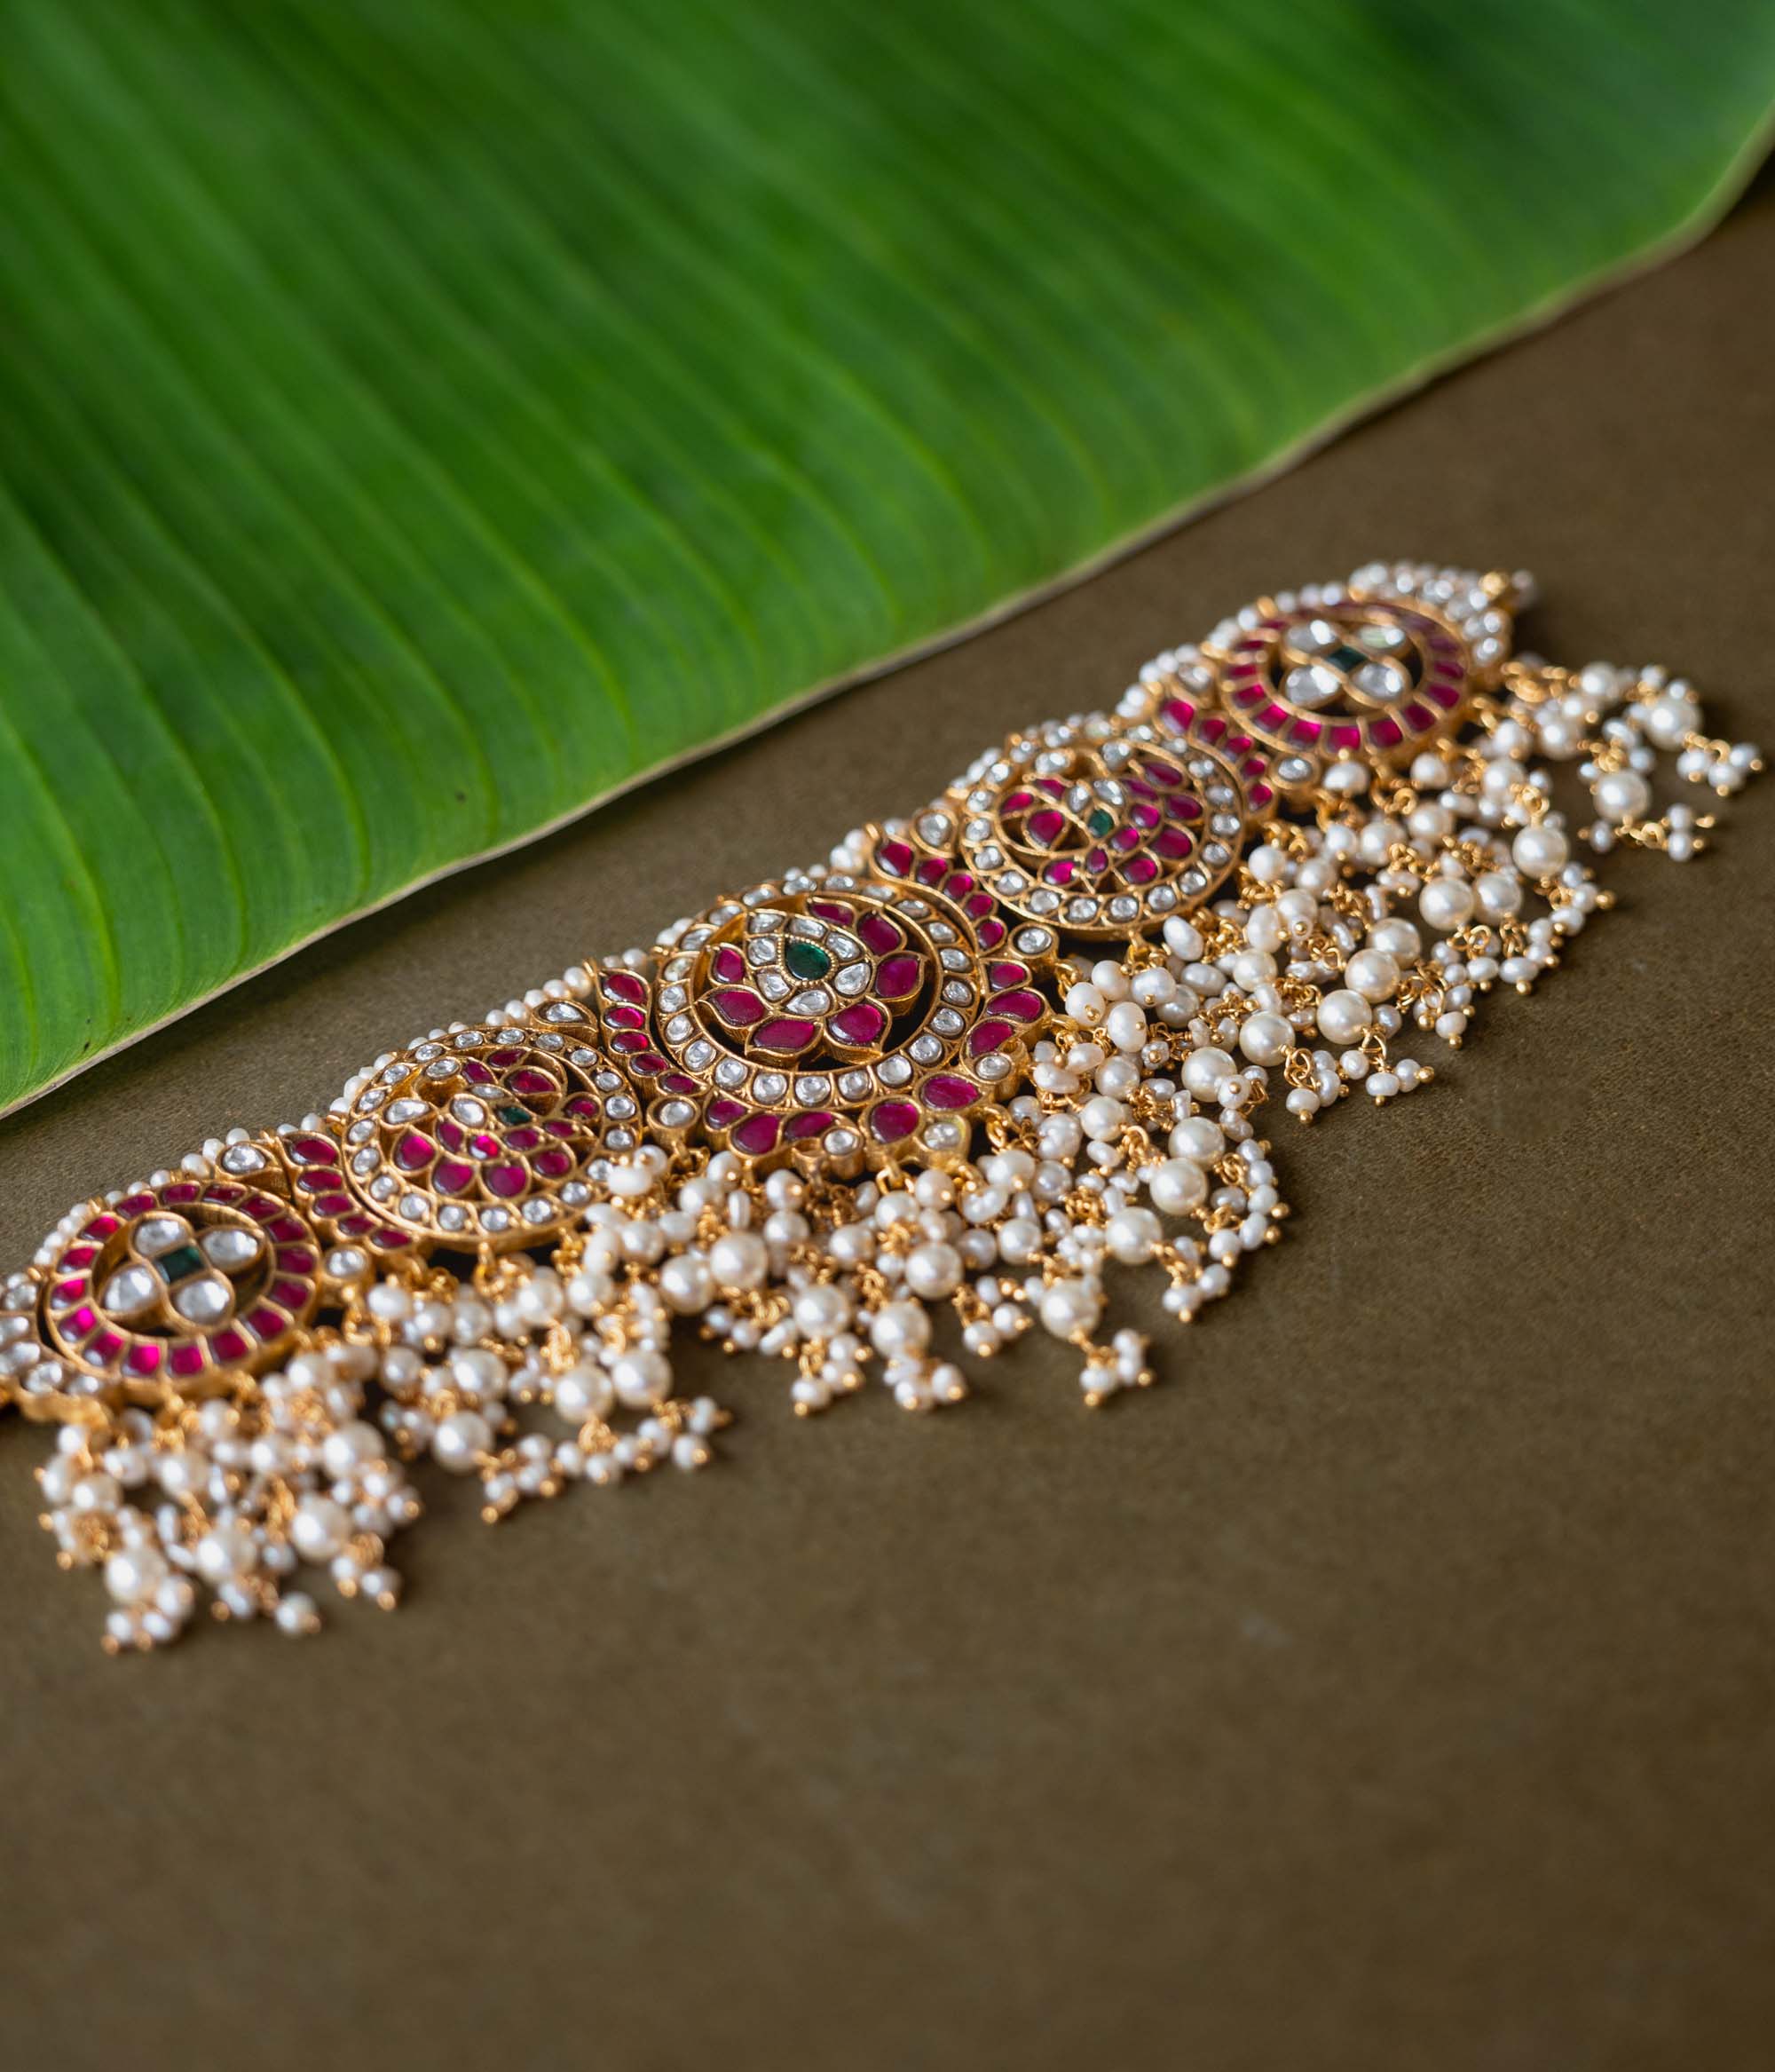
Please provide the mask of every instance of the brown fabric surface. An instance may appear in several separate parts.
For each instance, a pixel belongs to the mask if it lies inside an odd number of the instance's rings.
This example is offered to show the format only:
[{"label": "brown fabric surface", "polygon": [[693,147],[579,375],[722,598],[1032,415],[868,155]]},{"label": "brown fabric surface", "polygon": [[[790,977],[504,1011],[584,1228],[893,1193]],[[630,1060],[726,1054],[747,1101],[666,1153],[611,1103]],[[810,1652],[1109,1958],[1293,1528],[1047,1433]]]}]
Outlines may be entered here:
[{"label": "brown fabric surface", "polygon": [[[1774,1775],[1767,920],[1775,882],[1775,784],[1739,801],[1716,853],[1688,869],[1632,858],[1610,873],[1622,903],[1531,1001],[1499,1000],[1437,1087],[1397,1108],[1273,1130],[1297,1220],[1231,1301],[1159,1346],[1168,1386],[1092,1418],[1056,1348],[1000,1363],[967,1410],[923,1422],[872,1396],[803,1429],[788,1416],[782,1370],[736,1364],[709,1376],[743,1413],[708,1477],[566,1499],[489,1532],[457,1484],[398,1549],[410,1597],[397,1617],[342,1607],[319,1641],[208,1630],[162,1658],[112,1664],[96,1648],[99,1586],[56,1575],[28,1480],[45,1438],[11,1420],[0,1435],[4,2061],[22,2067],[949,2068],[1764,2068],[1775,2059]],[[1294,474],[984,638],[840,700],[312,952],[4,1127],[0,1237],[10,1261],[80,1192],[139,1174],[214,1127],[300,1113],[373,1051],[824,849],[864,814],[911,808],[1007,724],[1104,700],[1142,658],[1256,593],[1397,551],[1536,567],[1549,594],[1526,637],[1563,659],[1664,657],[1698,676],[1733,731],[1771,737],[1767,485],[1775,447],[1775,193],[1767,185],[1698,253],[1361,429]],[[1130,1284],[1128,1310],[1158,1330],[1156,1302]]]}]

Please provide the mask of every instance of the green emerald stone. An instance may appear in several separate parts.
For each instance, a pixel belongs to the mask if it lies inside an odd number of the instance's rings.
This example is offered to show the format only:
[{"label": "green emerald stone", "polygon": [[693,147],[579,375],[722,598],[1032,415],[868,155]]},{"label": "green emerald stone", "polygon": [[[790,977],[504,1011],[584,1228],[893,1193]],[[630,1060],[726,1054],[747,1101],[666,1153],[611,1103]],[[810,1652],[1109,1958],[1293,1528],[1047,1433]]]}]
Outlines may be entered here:
[{"label": "green emerald stone", "polygon": [[1116,826],[1114,816],[1106,809],[1100,807],[1092,811],[1088,817],[1086,824],[1091,834],[1100,839],[1110,834]]},{"label": "green emerald stone", "polygon": [[530,1123],[533,1119],[529,1109],[515,1103],[509,1103],[499,1107],[494,1111],[497,1119],[509,1127],[517,1127]]},{"label": "green emerald stone", "polygon": [[795,937],[786,944],[783,960],[788,971],[796,978],[810,981],[824,978],[832,967],[831,955],[815,942]]},{"label": "green emerald stone", "polygon": [[184,1245],[161,1253],[152,1262],[167,1284],[171,1285],[201,1270],[206,1263],[195,1245]]}]

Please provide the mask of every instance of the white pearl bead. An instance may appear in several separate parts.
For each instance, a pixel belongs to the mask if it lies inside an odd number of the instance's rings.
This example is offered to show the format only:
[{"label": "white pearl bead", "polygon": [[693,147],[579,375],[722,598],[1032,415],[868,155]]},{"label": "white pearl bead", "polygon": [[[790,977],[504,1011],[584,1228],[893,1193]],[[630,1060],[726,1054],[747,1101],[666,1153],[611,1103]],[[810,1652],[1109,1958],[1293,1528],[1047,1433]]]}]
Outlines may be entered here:
[{"label": "white pearl bead", "polygon": [[1643,776],[1629,768],[1604,773],[1592,786],[1592,794],[1600,817],[1614,826],[1643,819],[1651,802],[1651,787]]},{"label": "white pearl bead", "polygon": [[1286,881],[1290,869],[1290,860],[1285,851],[1278,846],[1266,843],[1253,848],[1247,859],[1247,866],[1255,881],[1263,884],[1277,884]]},{"label": "white pearl bead", "polygon": [[715,1295],[714,1277],[706,1261],[695,1253],[674,1255],[664,1261],[659,1271],[659,1286],[668,1306],[678,1314],[694,1314],[706,1309]]},{"label": "white pearl bead", "polygon": [[1319,899],[1311,892],[1295,888],[1278,895],[1274,902],[1275,911],[1290,934],[1298,935],[1307,932],[1317,919]]},{"label": "white pearl bead", "polygon": [[1680,748],[1687,733],[1697,731],[1698,713],[1688,699],[1667,695],[1658,699],[1644,708],[1643,726],[1647,738],[1658,747],[1669,751]]},{"label": "white pearl bead", "polygon": [[935,1242],[917,1247],[907,1255],[903,1265],[906,1286],[922,1300],[940,1300],[951,1294],[959,1285],[962,1276],[962,1261],[954,1247],[946,1243]]},{"label": "white pearl bead", "polygon": [[1111,1217],[1105,1230],[1108,1249],[1119,1261],[1134,1266],[1149,1260],[1154,1248],[1163,1238],[1163,1230],[1157,1217],[1148,1210],[1129,1206]]},{"label": "white pearl bead", "polygon": [[1246,941],[1253,951],[1273,953],[1280,948],[1288,933],[1281,916],[1274,906],[1266,904],[1255,906],[1245,919]]},{"label": "white pearl bead", "polygon": [[1293,1029],[1285,1017],[1273,1013],[1260,1012],[1248,1017],[1241,1027],[1238,1039],[1241,1050],[1250,1062],[1266,1066],[1277,1064],[1287,1054],[1292,1043]]},{"label": "white pearl bead", "polygon": [[1396,958],[1384,950],[1368,948],[1358,953],[1349,960],[1344,975],[1349,987],[1369,1001],[1378,1002],[1391,998],[1399,990],[1401,976]]},{"label": "white pearl bead", "polygon": [[1421,954],[1422,937],[1415,924],[1401,917],[1390,917],[1373,925],[1369,931],[1369,941],[1371,947],[1387,952],[1398,959],[1413,960]]},{"label": "white pearl bead", "polygon": [[1169,1135],[1168,1149],[1173,1158],[1185,1159],[1204,1166],[1218,1159],[1225,1150],[1225,1135],[1219,1126],[1204,1115],[1185,1119],[1175,1125]]},{"label": "white pearl bead", "polygon": [[671,1394],[672,1372],[668,1360],[659,1352],[643,1348],[628,1351],[612,1361],[609,1369],[611,1381],[619,1400],[627,1407],[637,1409],[651,1407],[664,1402]]},{"label": "white pearl bead", "polygon": [[316,1563],[329,1561],[343,1549],[351,1532],[351,1514],[332,1499],[312,1492],[301,1498],[289,1522],[289,1539],[303,1560]]},{"label": "white pearl bead", "polygon": [[119,1604],[132,1605],[152,1597],[170,1574],[165,1559],[154,1547],[146,1546],[121,1548],[107,1559],[105,1569],[106,1589]]},{"label": "white pearl bead", "polygon": [[1044,1327],[1055,1336],[1068,1340],[1093,1328],[1101,1311],[1101,1294],[1093,1284],[1077,1278],[1054,1282],[1044,1290],[1039,1302],[1039,1316]]},{"label": "white pearl bead", "polygon": [[1119,964],[1112,960],[1101,960],[1093,966],[1089,974],[1090,982],[1095,986],[1107,1002],[1114,1002],[1128,998],[1130,989],[1129,978]]},{"label": "white pearl bead", "polygon": [[1081,981],[1069,987],[1065,993],[1063,1003],[1066,1015],[1086,1026],[1094,1026],[1104,1019],[1108,1005],[1099,989],[1090,982]]},{"label": "white pearl bead", "polygon": [[1519,870],[1527,876],[1538,880],[1552,876],[1564,866],[1569,857],[1569,844],[1562,831],[1540,822],[1519,831],[1511,845],[1511,856]]},{"label": "white pearl bead", "polygon": [[1195,962],[1202,955],[1204,945],[1203,936],[1194,924],[1183,917],[1173,915],[1165,921],[1163,930],[1165,945],[1170,952],[1187,964]]},{"label": "white pearl bead", "polygon": [[1079,1114],[1079,1119],[1086,1135],[1098,1142],[1111,1142],[1120,1134],[1125,1124],[1125,1111],[1120,1103],[1106,1096],[1099,1096],[1085,1103]]},{"label": "white pearl bead", "polygon": [[802,1290],[795,1298],[793,1315],[798,1330],[807,1338],[826,1339],[845,1327],[849,1319],[851,1302],[843,1291],[835,1285],[823,1284]]},{"label": "white pearl bead", "polygon": [[552,1392],[554,1407],[558,1415],[576,1424],[605,1417],[614,1403],[614,1389],[609,1376],[602,1368],[588,1361],[576,1362],[556,1378]]},{"label": "white pearl bead", "polygon": [[248,1573],[257,1564],[257,1547],[250,1530],[237,1524],[228,1523],[216,1526],[200,1539],[194,1551],[199,1572],[213,1586]]},{"label": "white pearl bead", "polygon": [[1372,1025],[1373,1006],[1359,993],[1347,988],[1335,990],[1324,995],[1319,1005],[1318,1023],[1321,1032],[1331,1043],[1341,1045],[1354,1043]]},{"label": "white pearl bead", "polygon": [[1172,1158],[1148,1170],[1147,1185],[1153,1203],[1163,1213],[1172,1215],[1184,1215],[1201,1205],[1208,1194],[1208,1181],[1202,1168],[1188,1158]]},{"label": "white pearl bead", "polygon": [[871,1322],[871,1342],[878,1352],[888,1357],[912,1357],[922,1353],[929,1341],[930,1320],[927,1310],[913,1301],[893,1301],[880,1309]]},{"label": "white pearl bead", "polygon": [[1237,1068],[1233,1058],[1225,1049],[1213,1046],[1204,1046],[1190,1052],[1184,1064],[1183,1075],[1185,1084],[1189,1092],[1198,1099],[1213,1098],[1225,1079],[1235,1075]]},{"label": "white pearl bead", "polygon": [[347,1478],[366,1463],[382,1458],[385,1450],[383,1435],[373,1425],[359,1419],[343,1425],[328,1435],[321,1448],[321,1462],[326,1474],[334,1480]]},{"label": "white pearl bead", "polygon": [[1479,910],[1489,920],[1502,920],[1511,918],[1520,910],[1523,898],[1523,883],[1515,872],[1497,871],[1484,874],[1474,882],[1474,890]]},{"label": "white pearl bead", "polygon": [[1110,1041],[1118,1051],[1137,1053],[1147,1041],[1147,1021],[1144,1010],[1131,1000],[1118,1002],[1109,1009],[1105,1021],[1106,1031]]},{"label": "white pearl bead", "polygon": [[432,1452],[437,1461],[449,1472],[462,1474],[472,1472],[477,1465],[477,1457],[492,1451],[493,1433],[489,1421],[477,1412],[459,1411],[440,1420],[432,1435]]},{"label": "white pearl bead", "polygon": [[[761,1238],[749,1230],[725,1233],[708,1248],[708,1268],[720,1288],[730,1292],[747,1292],[761,1285],[769,1269],[768,1248]],[[916,1215],[916,1204],[907,1201]]]},{"label": "white pearl bead", "polygon": [[1464,926],[1471,918],[1474,906],[1474,892],[1466,880],[1438,876],[1426,882],[1419,901],[1419,911],[1426,925],[1446,934]]}]

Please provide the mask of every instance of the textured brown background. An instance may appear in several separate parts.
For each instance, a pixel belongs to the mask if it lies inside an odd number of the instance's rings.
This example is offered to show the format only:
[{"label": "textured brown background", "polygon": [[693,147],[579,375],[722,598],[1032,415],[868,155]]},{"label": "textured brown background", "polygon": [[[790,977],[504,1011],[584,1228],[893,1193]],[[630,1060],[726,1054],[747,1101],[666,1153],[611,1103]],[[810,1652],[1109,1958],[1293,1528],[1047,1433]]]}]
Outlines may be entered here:
[{"label": "textured brown background", "polygon": [[[813,2068],[1765,2068],[1775,2062],[1775,1526],[1771,1502],[1769,918],[1775,872],[1775,787],[1741,801],[1716,854],[1687,870],[1629,858],[1613,916],[1531,1002],[1501,1000],[1436,1090],[1278,1137],[1297,1221],[1235,1297],[1162,1354],[1170,1386],[1093,1419],[1057,1352],[995,1370],[973,1407],[927,1423],[872,1398],[801,1429],[775,1369],[719,1375],[745,1413],[709,1476],[564,1500],[488,1533],[456,1484],[398,1551],[412,1587],[398,1617],[343,1609],[319,1642],[208,1631],[166,1657],[113,1665],[98,1652],[99,1586],[59,1578],[31,1514],[38,1433],[0,1432],[0,1789],[4,1791],[0,2014],[9,2066]],[[1397,551],[1536,566],[1550,595],[1529,637],[1561,657],[1673,658],[1716,693],[1729,726],[1775,738],[1769,597],[1775,195],[1767,186],[1701,250],[1365,428],[1284,480],[982,639],[825,707],[516,858],[412,901],[228,998],[0,1129],[0,1252],[15,1259],[76,1192],[144,1170],[218,1123],[298,1113],[379,1046],[822,849],[866,812],[910,808],[1003,726],[1110,696],[1140,659],[1256,592]]]}]

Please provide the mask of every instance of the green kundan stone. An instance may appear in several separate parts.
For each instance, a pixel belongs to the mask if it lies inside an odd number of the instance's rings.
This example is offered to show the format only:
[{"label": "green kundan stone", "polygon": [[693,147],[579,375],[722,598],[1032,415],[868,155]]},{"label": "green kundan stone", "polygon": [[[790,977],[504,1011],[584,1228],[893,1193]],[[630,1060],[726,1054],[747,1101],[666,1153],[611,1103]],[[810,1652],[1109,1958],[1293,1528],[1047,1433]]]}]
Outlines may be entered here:
[{"label": "green kundan stone", "polygon": [[815,942],[795,937],[785,945],[784,958],[786,969],[795,977],[808,982],[824,978],[831,969],[832,960],[828,952]]},{"label": "green kundan stone", "polygon": [[159,1254],[152,1262],[165,1281],[170,1285],[202,1269],[205,1262],[196,1246],[188,1243]]}]

